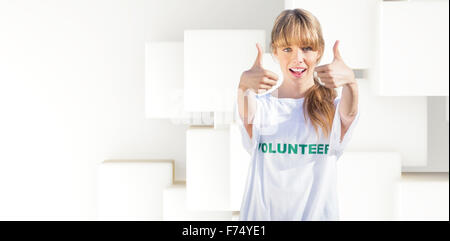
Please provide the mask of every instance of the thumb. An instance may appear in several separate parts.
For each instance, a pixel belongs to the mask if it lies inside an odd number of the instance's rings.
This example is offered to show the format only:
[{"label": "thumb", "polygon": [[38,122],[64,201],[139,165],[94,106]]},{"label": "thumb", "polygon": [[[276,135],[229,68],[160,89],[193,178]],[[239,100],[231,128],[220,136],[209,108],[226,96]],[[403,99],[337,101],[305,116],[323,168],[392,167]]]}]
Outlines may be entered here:
[{"label": "thumb", "polygon": [[339,51],[338,47],[339,43],[339,40],[337,40],[334,45],[333,50],[334,56],[334,60],[342,60],[342,58]]},{"label": "thumb", "polygon": [[256,43],[256,45],[258,52],[256,59],[253,66],[255,67],[256,66],[261,67],[263,63],[263,52],[262,48],[259,43]]}]

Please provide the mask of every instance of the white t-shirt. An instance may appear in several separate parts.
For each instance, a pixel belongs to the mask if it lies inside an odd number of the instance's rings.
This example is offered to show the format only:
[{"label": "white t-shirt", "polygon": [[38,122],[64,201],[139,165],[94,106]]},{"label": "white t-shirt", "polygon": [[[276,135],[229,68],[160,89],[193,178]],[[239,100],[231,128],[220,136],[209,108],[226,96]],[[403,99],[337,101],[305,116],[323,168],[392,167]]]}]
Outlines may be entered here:
[{"label": "white t-shirt", "polygon": [[330,137],[326,138],[319,127],[319,140],[309,118],[306,124],[303,114],[303,104],[304,98],[295,99],[291,98],[279,98],[267,93],[260,95],[251,92],[256,98],[256,110],[253,122],[252,137],[251,141],[239,115],[236,101],[236,112],[243,145],[251,157],[246,184],[240,211],[240,221],[259,220],[267,221],[272,220],[339,220],[337,193],[336,163],[351,137],[352,132],[359,119],[359,105],[356,118],[352,122],[345,135],[342,142],[340,142],[341,128],[341,121],[338,109],[341,97],[337,97],[333,102],[336,108]]}]

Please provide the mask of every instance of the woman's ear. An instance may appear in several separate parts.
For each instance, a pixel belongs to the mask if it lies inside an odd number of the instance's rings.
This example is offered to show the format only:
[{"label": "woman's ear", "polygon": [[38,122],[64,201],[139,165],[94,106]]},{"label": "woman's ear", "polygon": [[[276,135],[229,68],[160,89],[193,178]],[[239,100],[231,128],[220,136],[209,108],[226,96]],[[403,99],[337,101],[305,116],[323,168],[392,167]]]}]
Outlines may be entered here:
[{"label": "woman's ear", "polygon": [[316,61],[316,65],[319,65],[320,61],[323,56],[323,53],[319,51],[317,57]]}]

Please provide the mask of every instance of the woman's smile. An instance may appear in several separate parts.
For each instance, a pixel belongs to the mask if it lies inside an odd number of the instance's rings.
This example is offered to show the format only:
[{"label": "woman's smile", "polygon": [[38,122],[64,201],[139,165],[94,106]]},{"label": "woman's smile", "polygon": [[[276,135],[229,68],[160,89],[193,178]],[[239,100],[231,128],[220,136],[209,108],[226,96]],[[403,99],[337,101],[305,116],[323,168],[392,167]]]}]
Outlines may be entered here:
[{"label": "woman's smile", "polygon": [[303,69],[289,68],[289,72],[296,78],[298,78],[302,77],[305,73],[307,69],[305,68]]}]

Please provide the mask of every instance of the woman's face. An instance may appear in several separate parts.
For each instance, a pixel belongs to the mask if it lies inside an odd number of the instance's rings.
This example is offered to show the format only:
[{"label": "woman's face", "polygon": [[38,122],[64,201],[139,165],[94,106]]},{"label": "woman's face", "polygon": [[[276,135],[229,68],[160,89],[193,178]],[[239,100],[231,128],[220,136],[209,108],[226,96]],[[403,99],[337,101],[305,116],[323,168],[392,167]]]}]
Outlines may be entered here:
[{"label": "woman's face", "polygon": [[299,46],[288,46],[286,47],[278,47],[275,54],[276,59],[277,58],[284,76],[284,80],[291,80],[295,82],[299,82],[312,81],[313,79],[314,69],[317,64],[318,56],[318,51],[312,51],[312,48],[308,46],[301,47]]}]

